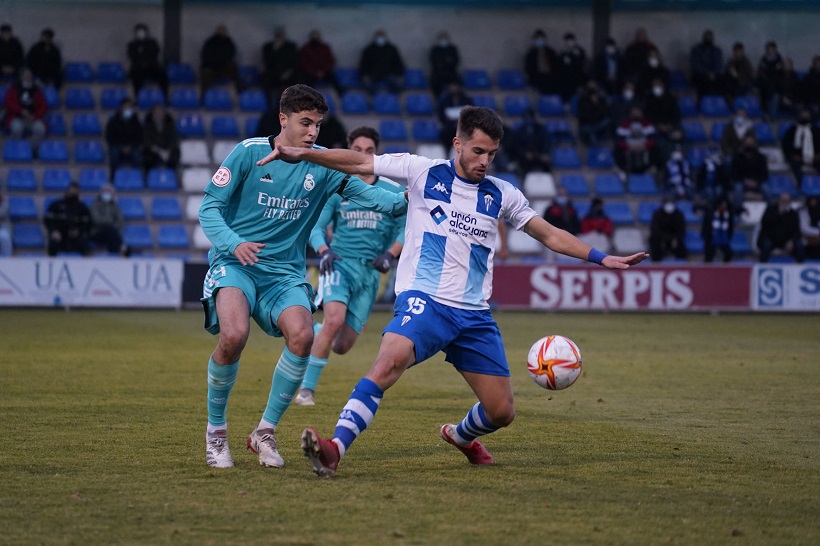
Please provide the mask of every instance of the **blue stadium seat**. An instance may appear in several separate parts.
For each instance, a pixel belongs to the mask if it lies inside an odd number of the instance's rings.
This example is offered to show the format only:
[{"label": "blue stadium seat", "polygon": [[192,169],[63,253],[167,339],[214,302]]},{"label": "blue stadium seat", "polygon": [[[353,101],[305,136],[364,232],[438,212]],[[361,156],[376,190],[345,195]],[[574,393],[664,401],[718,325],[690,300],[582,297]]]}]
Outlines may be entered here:
[{"label": "blue stadium seat", "polygon": [[252,89],[241,92],[238,97],[239,109],[245,112],[264,112],[268,107],[267,100],[263,91]]},{"label": "blue stadium seat", "polygon": [[480,107],[484,107],[492,109],[497,111],[497,106],[496,101],[494,96],[490,95],[476,95],[472,97],[473,99],[473,105]]},{"label": "blue stadium seat", "polygon": [[153,248],[153,239],[149,225],[142,223],[132,223],[126,225],[123,231],[123,237],[125,244],[135,249],[142,249]]},{"label": "blue stadium seat", "polygon": [[678,99],[678,104],[680,112],[682,117],[697,117],[699,114],[695,99],[695,98],[689,95],[681,95]]},{"label": "blue stadium seat", "polygon": [[38,216],[37,206],[33,196],[10,196],[8,199],[8,213],[12,221],[32,220],[36,220]]},{"label": "blue stadium seat", "polygon": [[774,174],[769,176],[769,188],[772,195],[775,196],[784,192],[788,193],[793,197],[797,197],[798,193],[795,182],[791,174],[778,175]]},{"label": "blue stadium seat", "polygon": [[419,68],[406,68],[404,76],[404,88],[410,90],[423,90],[428,88],[428,84],[426,76],[423,70]]},{"label": "blue stadium seat", "polygon": [[[47,86],[42,89],[45,96],[47,105],[49,109],[53,110],[54,109],[60,108],[61,104],[59,93],[55,87],[51,86]],[[5,89],[1,89],[2,93],[0,96],[1,97],[5,95]]]},{"label": "blue stadium seat", "polygon": [[98,192],[102,186],[104,184],[109,182],[107,171],[102,168],[85,168],[80,170],[78,181],[79,186],[82,191]]},{"label": "blue stadium seat", "polygon": [[412,133],[414,141],[425,142],[438,142],[440,137],[438,124],[433,119],[417,119],[412,122]]},{"label": "blue stadium seat", "polygon": [[245,121],[245,137],[250,138],[254,136],[259,123],[259,118],[247,118]]},{"label": "blue stadium seat", "polygon": [[87,62],[66,62],[64,66],[64,78],[67,83],[86,83],[94,81],[94,73],[91,64]]},{"label": "blue stadium seat", "polygon": [[198,113],[194,113],[190,114],[183,114],[178,117],[177,122],[177,131],[180,137],[205,137],[205,130],[202,116]]},{"label": "blue stadium seat", "polygon": [[410,150],[407,145],[399,144],[386,145],[383,151],[384,154],[394,154],[409,153]]},{"label": "blue stadium seat", "polygon": [[684,243],[689,253],[699,254],[704,252],[705,244],[701,235],[700,230],[691,229],[686,232]]},{"label": "blue stadium seat", "polygon": [[182,210],[176,197],[154,197],[151,203],[151,216],[153,220],[180,220],[182,217]]},{"label": "blue stadium seat", "polygon": [[693,170],[698,169],[704,164],[704,160],[708,153],[708,149],[704,147],[691,147],[686,154],[687,161],[690,163],[690,166]]},{"label": "blue stadium seat", "polygon": [[229,111],[233,109],[233,102],[229,92],[227,89],[219,88],[210,88],[203,94],[203,105],[205,109],[213,111]]},{"label": "blue stadium seat", "polygon": [[580,157],[576,148],[571,146],[559,146],[552,149],[552,163],[554,168],[581,169],[581,162]]},{"label": "blue stadium seat", "polygon": [[681,122],[681,126],[684,136],[684,141],[692,143],[699,143],[706,142],[708,139],[703,125],[700,121],[692,120],[684,120]]},{"label": "blue stadium seat", "polygon": [[562,99],[559,95],[540,95],[537,104],[538,115],[550,117],[559,116],[564,116],[566,113]]},{"label": "blue stadium seat", "polygon": [[625,194],[623,184],[618,176],[610,173],[606,173],[604,174],[596,174],[594,180],[594,193],[599,196],[603,197],[622,196]]},{"label": "blue stadium seat", "polygon": [[176,85],[191,85],[196,83],[196,75],[191,65],[183,63],[169,63],[166,68],[166,73],[169,83]]},{"label": "blue stadium seat", "polygon": [[128,221],[144,221],[146,218],[146,211],[142,199],[139,197],[131,197],[126,196],[117,198],[117,201],[124,217]]},{"label": "blue stadium seat", "polygon": [[649,174],[630,174],[627,180],[627,191],[633,195],[642,196],[656,196],[660,194],[657,184],[653,175]]},{"label": "blue stadium seat", "polygon": [[563,174],[560,178],[560,184],[564,186],[572,197],[588,197],[590,193],[587,182],[584,176],[580,174]]},{"label": "blue stadium seat", "polygon": [[711,140],[715,142],[720,142],[721,139],[726,126],[727,126],[727,122],[721,121],[716,121],[712,124],[711,131]]},{"label": "blue stadium seat", "polygon": [[611,169],[614,165],[614,161],[611,149],[600,147],[589,147],[587,157],[587,166],[593,169]]},{"label": "blue stadium seat", "polygon": [[388,119],[380,121],[379,130],[382,139],[386,141],[403,141],[407,140],[407,131],[403,120],[398,120]]},{"label": "blue stadium seat", "polygon": [[211,135],[215,137],[224,137],[239,138],[239,128],[238,123],[235,117],[231,115],[226,115],[222,116],[214,116],[211,121]]},{"label": "blue stadium seat", "polygon": [[696,224],[700,225],[702,221],[701,217],[695,212],[693,204],[691,201],[678,201],[676,204],[679,209],[683,214],[688,224]]},{"label": "blue stadium seat", "polygon": [[190,243],[188,235],[184,225],[180,224],[173,224],[169,225],[159,225],[157,240],[159,248],[186,248],[190,246]]},{"label": "blue stadium seat", "polygon": [[348,114],[367,114],[369,111],[369,103],[367,95],[363,92],[359,91],[346,91],[341,98],[341,108],[343,113]]},{"label": "blue stadium seat", "polygon": [[429,94],[425,93],[408,93],[405,97],[405,112],[409,115],[414,115],[432,116],[435,110],[433,102]]},{"label": "blue stadium seat", "polygon": [[130,96],[126,88],[122,87],[109,87],[102,90],[100,96],[100,104],[103,109],[110,110],[114,110],[118,109],[121,102]]},{"label": "blue stadium seat", "polygon": [[750,96],[739,96],[734,98],[732,106],[734,111],[741,109],[745,110],[749,117],[758,118],[762,116],[763,114],[760,103],[757,97],[749,95]]},{"label": "blue stadium seat", "polygon": [[639,223],[649,225],[651,221],[654,211],[660,207],[660,203],[653,201],[641,201],[638,205],[637,219]]},{"label": "blue stadium seat", "polygon": [[730,242],[730,245],[734,252],[739,255],[745,255],[752,254],[754,250],[750,242],[749,236],[746,232],[740,231],[735,231]]},{"label": "blue stadium seat", "polygon": [[139,108],[143,110],[148,110],[157,104],[165,105],[165,98],[161,90],[156,87],[142,87],[137,95],[136,103]]},{"label": "blue stadium seat", "polygon": [[527,110],[532,108],[530,100],[528,96],[523,94],[516,94],[512,95],[506,95],[503,100],[505,114],[509,116],[522,116]]},{"label": "blue stadium seat", "polygon": [[64,192],[72,180],[71,172],[66,168],[46,168],[42,174],[42,187],[44,191],[51,192]]},{"label": "blue stadium seat", "polygon": [[67,136],[67,129],[64,117],[60,112],[51,111],[46,113],[46,115],[44,119],[47,127],[47,134],[50,136]]},{"label": "blue stadium seat", "polygon": [[164,168],[153,168],[148,171],[146,183],[148,188],[154,191],[177,191],[179,187],[178,181],[176,176],[176,172],[172,169]]},{"label": "blue stadium seat", "polygon": [[499,172],[492,175],[508,182],[520,190],[522,187],[521,181],[515,173],[511,172]]},{"label": "blue stadium seat", "polygon": [[684,72],[679,70],[670,70],[669,86],[670,90],[677,92],[684,91],[688,91],[690,88],[686,76]]},{"label": "blue stadium seat", "polygon": [[74,155],[75,162],[82,163],[103,163],[105,159],[105,152],[100,141],[94,140],[80,140],[75,142]]},{"label": "blue stadium seat", "polygon": [[199,98],[198,93],[195,87],[176,87],[170,91],[170,105],[176,109],[184,110],[199,109]]},{"label": "blue stadium seat", "polygon": [[95,101],[92,93],[90,89],[85,87],[73,87],[75,88],[70,88],[65,91],[65,107],[71,109],[95,109]]},{"label": "blue stadium seat", "polygon": [[27,249],[35,248],[42,249],[45,247],[45,241],[40,224],[34,224],[20,223],[13,226],[13,231],[12,240],[14,248]]},{"label": "blue stadium seat", "polygon": [[801,187],[802,193],[806,196],[820,196],[820,175],[803,175]]},{"label": "blue stadium seat", "polygon": [[762,121],[754,122],[754,132],[759,145],[763,145],[774,144],[776,141],[774,133],[771,126],[767,123]]},{"label": "blue stadium seat", "polygon": [[54,163],[67,163],[69,160],[69,154],[67,145],[64,140],[45,140],[40,143],[38,147],[38,157],[41,162]]},{"label": "blue stadium seat", "polygon": [[574,142],[575,138],[569,123],[566,119],[547,119],[544,123],[547,133],[549,134],[553,141],[560,142]]},{"label": "blue stadium seat", "polygon": [[336,114],[337,110],[335,101],[333,97],[330,93],[326,91],[322,91],[322,94],[324,97],[328,106],[328,114]]},{"label": "blue stadium seat", "polygon": [[100,120],[96,113],[79,113],[73,115],[72,124],[72,132],[74,136],[100,136],[102,133],[102,128]]},{"label": "blue stadium seat", "polygon": [[468,69],[463,71],[463,85],[466,90],[489,90],[492,86],[488,72],[483,69]]},{"label": "blue stadium seat", "polygon": [[591,202],[588,200],[583,200],[576,203],[574,203],[576,211],[579,218],[584,218],[590,210],[591,206]]},{"label": "blue stadium seat", "polygon": [[134,168],[121,167],[116,170],[114,174],[114,185],[117,190],[121,192],[138,191],[142,191],[145,187],[142,171],[140,169]]},{"label": "blue stadium seat", "polygon": [[731,113],[725,100],[722,96],[716,95],[706,95],[701,97],[700,110],[703,115],[709,117],[728,117]]},{"label": "blue stadium seat", "polygon": [[99,62],[97,70],[97,80],[106,83],[124,83],[126,80],[126,71],[122,64],[118,62]]},{"label": "blue stadium seat", "polygon": [[780,123],[778,126],[778,141],[782,141],[784,137],[786,132],[793,123],[789,122],[787,123]]},{"label": "blue stadium seat", "polygon": [[401,111],[398,97],[396,94],[385,92],[378,92],[373,98],[373,111],[379,115],[400,115]]},{"label": "blue stadium seat", "polygon": [[497,72],[497,84],[500,89],[505,90],[524,90],[526,87],[526,81],[523,72],[517,69],[502,69]]},{"label": "blue stadium seat", "polygon": [[32,161],[33,157],[33,150],[28,140],[22,139],[7,139],[3,145],[3,158],[4,162],[17,163],[28,163]]},{"label": "blue stadium seat", "polygon": [[360,82],[357,68],[349,67],[338,67],[334,69],[334,74],[340,86],[348,90],[361,88],[361,82]]},{"label": "blue stadium seat", "polygon": [[6,187],[8,191],[33,192],[37,190],[36,178],[33,170],[28,168],[13,168],[8,171],[6,182]]},{"label": "blue stadium seat", "polygon": [[259,69],[253,65],[241,65],[239,68],[239,77],[241,85],[245,88],[259,86],[261,79]]},{"label": "blue stadium seat", "polygon": [[615,225],[626,225],[634,223],[634,217],[628,202],[604,202],[604,213],[612,220]]}]

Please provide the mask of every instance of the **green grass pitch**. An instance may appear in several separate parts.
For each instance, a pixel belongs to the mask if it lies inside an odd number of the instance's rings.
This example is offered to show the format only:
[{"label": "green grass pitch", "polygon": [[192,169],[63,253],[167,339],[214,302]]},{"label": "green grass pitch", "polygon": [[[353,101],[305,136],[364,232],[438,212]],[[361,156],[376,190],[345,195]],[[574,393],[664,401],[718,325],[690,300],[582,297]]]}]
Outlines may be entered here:
[{"label": "green grass pitch", "polygon": [[[437,438],[440,423],[458,421],[475,401],[465,382],[439,355],[409,371],[387,395],[373,424],[350,449],[335,480],[317,479],[298,448],[300,431],[309,424],[328,434],[352,387],[372,363],[388,313],[375,313],[363,336],[348,356],[333,356],[319,386],[315,408],[291,407],[278,429],[279,444],[287,465],[283,470],[263,469],[243,444],[260,417],[282,343],[253,328],[228,409],[229,437],[237,468],[210,470],[204,463],[206,363],[216,339],[203,331],[200,311],[6,310],[0,311],[3,326],[0,377],[0,544],[415,544],[815,545],[820,543],[820,333],[816,315],[590,314],[495,313],[506,343],[516,397],[517,419],[484,441],[498,463],[490,467],[471,467],[460,453]],[[570,389],[553,393],[537,387],[526,372],[525,357],[531,343],[550,332],[566,335],[578,343],[584,358],[584,374]]]}]

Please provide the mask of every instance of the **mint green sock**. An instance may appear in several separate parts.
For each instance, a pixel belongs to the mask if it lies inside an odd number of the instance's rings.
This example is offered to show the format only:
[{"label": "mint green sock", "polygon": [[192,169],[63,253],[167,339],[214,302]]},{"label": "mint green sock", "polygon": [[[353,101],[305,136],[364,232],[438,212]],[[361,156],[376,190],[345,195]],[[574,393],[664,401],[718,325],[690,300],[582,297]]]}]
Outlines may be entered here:
[{"label": "mint green sock", "polygon": [[266,422],[277,425],[297,392],[304,376],[310,357],[298,357],[285,348],[277,364],[273,375],[271,388],[267,405],[262,418]]},{"label": "mint green sock", "polygon": [[226,419],[225,414],[229,396],[236,379],[238,371],[239,361],[229,365],[219,365],[211,358],[208,364],[208,390],[207,397],[208,421],[210,425],[223,428],[226,424]]},{"label": "mint green sock", "polygon": [[309,389],[315,392],[318,381],[323,371],[327,364],[328,360],[327,358],[318,358],[310,355],[308,366],[301,387],[303,389]]}]

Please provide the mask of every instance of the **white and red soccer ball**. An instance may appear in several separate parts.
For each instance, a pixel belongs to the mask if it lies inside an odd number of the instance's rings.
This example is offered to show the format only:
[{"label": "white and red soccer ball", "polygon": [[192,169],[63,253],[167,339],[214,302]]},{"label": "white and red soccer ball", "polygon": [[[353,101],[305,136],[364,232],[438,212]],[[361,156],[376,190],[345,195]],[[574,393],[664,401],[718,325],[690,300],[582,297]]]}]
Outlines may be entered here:
[{"label": "white and red soccer ball", "polygon": [[528,371],[533,380],[540,386],[549,390],[562,390],[572,385],[582,373],[582,359],[580,351],[576,344],[570,339],[560,335],[551,335],[542,338],[533,344],[529,352],[527,360]]}]

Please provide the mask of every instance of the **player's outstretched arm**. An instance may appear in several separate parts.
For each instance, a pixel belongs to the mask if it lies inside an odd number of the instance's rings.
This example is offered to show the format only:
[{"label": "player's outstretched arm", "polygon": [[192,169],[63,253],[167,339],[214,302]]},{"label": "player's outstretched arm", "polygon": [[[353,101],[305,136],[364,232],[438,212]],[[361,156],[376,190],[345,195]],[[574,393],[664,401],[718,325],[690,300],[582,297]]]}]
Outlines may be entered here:
[{"label": "player's outstretched arm", "polygon": [[525,225],[523,231],[553,251],[580,259],[597,263],[609,269],[626,269],[641,262],[649,257],[649,253],[641,252],[625,257],[608,255],[596,250],[573,235],[564,230],[555,227],[539,216],[535,216]]},{"label": "player's outstretched arm", "polygon": [[277,159],[291,161],[305,161],[350,174],[373,174],[374,164],[372,155],[345,149],[324,149],[293,147],[277,145],[271,153],[257,162],[259,167]]}]

